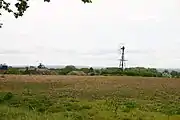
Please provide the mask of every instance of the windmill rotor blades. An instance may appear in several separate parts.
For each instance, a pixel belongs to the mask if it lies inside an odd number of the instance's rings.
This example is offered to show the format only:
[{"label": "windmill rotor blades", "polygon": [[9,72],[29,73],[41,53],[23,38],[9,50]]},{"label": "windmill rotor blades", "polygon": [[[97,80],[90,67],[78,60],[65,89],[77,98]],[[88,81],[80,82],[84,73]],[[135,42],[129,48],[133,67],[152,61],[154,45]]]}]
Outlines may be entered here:
[{"label": "windmill rotor blades", "polygon": [[119,47],[120,51],[121,49],[125,44],[123,43],[119,43]]}]

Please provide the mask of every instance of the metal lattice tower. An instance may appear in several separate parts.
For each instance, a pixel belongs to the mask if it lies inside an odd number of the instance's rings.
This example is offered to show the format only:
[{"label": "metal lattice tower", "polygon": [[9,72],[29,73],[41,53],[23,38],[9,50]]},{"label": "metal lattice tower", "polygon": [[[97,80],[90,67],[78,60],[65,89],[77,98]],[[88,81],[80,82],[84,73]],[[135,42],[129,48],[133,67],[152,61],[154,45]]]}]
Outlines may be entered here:
[{"label": "metal lattice tower", "polygon": [[125,60],[124,56],[125,52],[124,54],[125,48],[124,46],[120,48],[120,53],[121,55],[119,67],[120,68],[123,70],[124,70],[125,61],[128,61],[126,60]]}]

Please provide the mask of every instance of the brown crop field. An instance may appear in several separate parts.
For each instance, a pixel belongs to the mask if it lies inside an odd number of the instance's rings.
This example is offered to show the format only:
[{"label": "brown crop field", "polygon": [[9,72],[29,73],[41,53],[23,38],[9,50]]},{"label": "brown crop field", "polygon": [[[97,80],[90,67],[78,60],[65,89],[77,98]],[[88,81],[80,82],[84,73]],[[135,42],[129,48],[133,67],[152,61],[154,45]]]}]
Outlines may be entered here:
[{"label": "brown crop field", "polygon": [[180,79],[162,78],[131,77],[123,76],[54,76],[45,76],[37,75],[39,76],[19,75],[8,75],[0,78],[0,120],[43,120],[60,120],[58,119],[67,120],[180,120]]}]

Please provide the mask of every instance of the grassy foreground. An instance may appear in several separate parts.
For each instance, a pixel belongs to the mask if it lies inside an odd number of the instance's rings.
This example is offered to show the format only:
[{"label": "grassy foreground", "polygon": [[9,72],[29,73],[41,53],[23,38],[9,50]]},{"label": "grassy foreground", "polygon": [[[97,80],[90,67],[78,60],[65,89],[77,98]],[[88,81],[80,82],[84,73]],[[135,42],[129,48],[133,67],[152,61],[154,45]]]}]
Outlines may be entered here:
[{"label": "grassy foreground", "polygon": [[96,76],[91,77],[83,76],[17,76],[9,75],[4,78],[0,78],[0,120],[180,120],[180,79],[151,78],[133,77],[118,77],[108,76],[104,77]]}]

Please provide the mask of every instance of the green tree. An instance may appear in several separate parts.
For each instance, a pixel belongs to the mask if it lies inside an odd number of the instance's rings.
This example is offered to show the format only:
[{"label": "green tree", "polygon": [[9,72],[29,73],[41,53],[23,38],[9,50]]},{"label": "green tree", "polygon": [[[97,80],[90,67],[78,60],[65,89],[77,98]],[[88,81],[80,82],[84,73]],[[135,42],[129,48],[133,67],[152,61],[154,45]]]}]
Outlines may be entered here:
[{"label": "green tree", "polygon": [[96,75],[100,75],[101,74],[101,70],[99,69],[95,69],[94,71]]},{"label": "green tree", "polygon": [[122,75],[122,73],[121,69],[120,69],[116,67],[109,67],[101,70],[101,75]]},{"label": "green tree", "polygon": [[66,67],[61,69],[62,70],[59,70],[58,74],[62,75],[66,75],[70,72],[75,71],[77,70],[75,66],[71,65],[66,65],[68,66],[64,66]]},{"label": "green tree", "polygon": [[94,74],[95,76],[94,70],[91,66],[89,69],[89,75],[93,76]]},{"label": "green tree", "polygon": [[91,66],[89,69],[89,72],[94,72],[94,70]]},{"label": "green tree", "polygon": [[72,65],[67,65],[67,67],[66,65],[64,69],[66,69],[70,71],[76,70],[76,67]]},{"label": "green tree", "polygon": [[164,73],[169,74],[169,72],[166,68],[163,72]]},{"label": "green tree", "polygon": [[[13,10],[9,7],[11,7],[11,3],[6,0],[0,0],[0,11],[2,9],[8,12],[13,14],[15,18],[18,18],[19,16],[23,16],[24,12],[28,9],[27,8],[31,7],[29,5],[29,0],[15,0],[17,1],[14,5],[16,9],[16,11]],[[87,3],[92,3],[92,1],[90,0],[81,0],[82,2]],[[50,2],[50,0],[44,0],[44,2]],[[0,23],[0,29],[2,27],[2,23]],[[0,14],[1,15],[2,15],[1,11]]]},{"label": "green tree", "polygon": [[7,74],[14,74],[18,75],[22,73],[18,70],[20,69],[14,68],[9,68],[6,73]]},{"label": "green tree", "polygon": [[89,73],[89,68],[81,68],[80,71],[82,71],[87,74]]},{"label": "green tree", "polygon": [[173,71],[170,72],[171,76],[174,77],[179,77],[179,73],[178,72],[173,70]]}]

